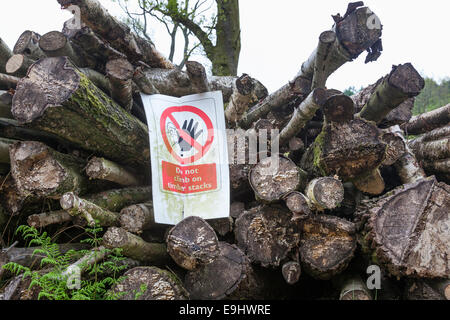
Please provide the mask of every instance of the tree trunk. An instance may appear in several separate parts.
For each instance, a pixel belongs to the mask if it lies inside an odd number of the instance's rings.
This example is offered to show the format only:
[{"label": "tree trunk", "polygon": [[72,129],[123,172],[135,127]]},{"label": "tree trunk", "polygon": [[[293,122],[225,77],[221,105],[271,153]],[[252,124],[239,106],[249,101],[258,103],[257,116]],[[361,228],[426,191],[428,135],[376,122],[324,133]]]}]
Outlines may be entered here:
[{"label": "tree trunk", "polygon": [[218,238],[212,227],[204,220],[198,217],[192,216],[181,221],[169,231],[166,241],[169,254],[176,263],[183,268],[191,271],[199,268],[214,261],[220,254]]},{"label": "tree trunk", "polygon": [[132,233],[139,234],[146,230],[157,227],[154,217],[153,205],[152,202],[146,202],[148,203],[137,204],[126,207],[121,210],[120,215],[120,226],[125,230]]},{"label": "tree trunk", "polygon": [[450,220],[447,208],[450,204],[450,187],[443,183],[438,183],[433,177],[400,186],[382,197],[362,203],[356,214],[364,227],[360,237],[360,241],[364,252],[372,258],[376,264],[384,266],[393,276],[415,276],[425,278],[448,277],[449,263],[447,258],[450,254],[448,244],[450,240],[450,235],[447,230]]},{"label": "tree trunk", "polygon": [[108,12],[97,0],[58,0],[59,4],[64,7],[72,5],[77,5],[81,11],[81,19],[84,24],[90,28],[97,34],[103,38],[113,47],[119,51],[124,53],[132,63],[136,63],[140,61],[144,62],[153,68],[174,68],[173,64],[160,54],[152,43],[137,36],[131,32],[129,27],[112,16]]},{"label": "tree trunk", "polygon": [[32,128],[55,134],[68,141],[76,146],[103,156],[120,163],[146,166],[149,160],[148,130],[146,126],[125,111],[88,80],[86,76],[70,63],[66,57],[42,59],[33,65],[27,77],[21,79],[13,99],[12,114],[22,124],[26,124]]},{"label": "tree trunk", "polygon": [[232,95],[230,98],[230,101],[225,111],[225,116],[229,123],[234,123],[239,121],[250,106],[255,100],[257,101],[255,90],[255,82],[257,81],[246,74],[244,74],[236,80],[236,85]]},{"label": "tree trunk", "polygon": [[418,95],[423,88],[425,83],[424,80],[410,63],[407,63],[402,65],[394,66],[391,72],[386,76],[378,81],[375,89],[359,114],[360,117],[374,122],[379,123],[394,109],[407,99]]},{"label": "tree trunk", "polygon": [[20,79],[14,76],[12,76],[0,73],[0,90],[6,90],[15,89]]},{"label": "tree trunk", "polygon": [[25,30],[19,37],[13,49],[13,54],[21,54],[27,57],[32,60],[38,60],[46,57],[46,54],[40,49],[39,45],[39,41],[41,37],[38,33],[29,30]]},{"label": "tree trunk", "polygon": [[0,38],[0,73],[5,73],[6,71],[5,66],[7,62],[12,55],[12,53],[10,49],[4,41]]},{"label": "tree trunk", "polygon": [[25,76],[26,75],[29,68],[34,62],[35,61],[30,59],[25,56],[26,55],[20,54],[14,54],[8,61],[6,64],[5,68],[7,73],[9,74],[20,78]]},{"label": "tree trunk", "polygon": [[450,122],[450,104],[448,104],[439,108],[426,113],[421,114],[413,117],[406,123],[400,127],[409,135],[410,134],[414,135],[426,133],[434,129],[448,125]]},{"label": "tree trunk", "polygon": [[133,99],[132,80],[134,72],[134,66],[125,59],[116,59],[114,60],[110,60],[106,65],[106,73],[109,80],[109,85],[111,96],[115,101],[119,103],[126,111],[130,112],[133,105]]},{"label": "tree trunk", "polygon": [[103,158],[93,157],[88,163],[86,167],[86,174],[92,179],[97,179],[110,181],[124,186],[138,186],[143,184],[143,179],[140,177],[121,166],[111,161],[107,160]]},{"label": "tree trunk", "polygon": [[300,239],[300,233],[296,224],[291,221],[293,214],[280,206],[259,206],[247,211],[238,218],[235,223],[235,229],[234,231],[237,245],[246,253],[252,263],[259,264],[264,267],[277,267],[295,251]]},{"label": "tree trunk", "polygon": [[316,279],[327,280],[338,274],[346,269],[353,256],[356,249],[355,225],[348,221],[334,216],[322,215],[314,215],[303,221],[303,233],[300,242],[300,254],[303,270]]},{"label": "tree trunk", "polygon": [[429,161],[434,160],[444,159],[450,157],[450,136],[439,140],[417,143],[413,141],[409,143],[409,147],[410,147],[419,161],[425,159]]},{"label": "tree trunk", "polygon": [[185,300],[189,299],[189,295],[183,287],[181,281],[171,272],[154,267],[137,267],[125,272],[124,279],[115,285],[108,293],[111,297],[116,297],[120,300]]},{"label": "tree trunk", "polygon": [[239,248],[233,245],[223,242],[219,242],[220,255],[213,262],[205,265],[199,269],[194,270],[187,273],[184,284],[186,289],[189,291],[191,299],[201,300],[240,299],[260,299],[263,295],[261,280],[255,273],[249,260]]},{"label": "tree trunk", "polygon": [[7,91],[4,91],[0,92],[0,119],[3,118],[12,119],[13,117],[11,112],[12,100],[13,94]]},{"label": "tree trunk", "polygon": [[305,195],[307,196],[310,206],[319,211],[330,210],[334,209],[340,205],[344,198],[344,190],[343,185],[341,181],[332,177],[321,177],[312,180],[308,184],[305,190]]}]

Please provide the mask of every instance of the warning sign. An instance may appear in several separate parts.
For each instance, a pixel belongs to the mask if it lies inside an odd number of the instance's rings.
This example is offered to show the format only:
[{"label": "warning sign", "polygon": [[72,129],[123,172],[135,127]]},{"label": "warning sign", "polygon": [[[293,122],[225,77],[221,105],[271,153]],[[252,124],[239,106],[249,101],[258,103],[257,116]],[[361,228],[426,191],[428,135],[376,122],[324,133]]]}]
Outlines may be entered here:
[{"label": "warning sign", "polygon": [[222,94],[218,91],[176,98],[162,95],[142,95],[149,127],[151,150],[152,184],[153,200],[155,219],[156,223],[176,224],[187,216],[195,215],[207,219],[221,218],[229,216],[229,188],[228,157]]}]

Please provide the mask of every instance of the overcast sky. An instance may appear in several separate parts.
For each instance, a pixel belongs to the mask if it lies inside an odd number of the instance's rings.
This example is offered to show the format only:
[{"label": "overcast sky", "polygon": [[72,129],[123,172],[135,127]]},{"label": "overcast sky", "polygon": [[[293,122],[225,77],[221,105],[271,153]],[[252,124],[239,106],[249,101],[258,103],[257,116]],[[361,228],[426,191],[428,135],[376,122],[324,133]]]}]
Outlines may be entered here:
[{"label": "overcast sky", "polygon": [[[333,23],[331,15],[338,13],[344,14],[349,1],[339,0],[318,0],[312,1],[290,0],[240,0],[242,48],[240,58],[239,73],[247,73],[261,81],[272,92],[294,77],[303,62],[315,48],[320,33],[331,28]],[[450,51],[449,22],[450,0],[372,0],[364,2],[380,19],[383,26],[382,38],[384,50],[378,61],[364,65],[365,52],[356,60],[343,66],[330,77],[326,87],[342,90],[350,86],[360,87],[368,85],[389,72],[393,64],[411,62],[420,73],[438,80],[450,76],[450,65],[449,61]],[[63,22],[71,17],[69,13],[61,10],[56,0],[15,0],[8,2],[8,9],[4,6],[0,13],[0,37],[12,48],[18,37],[25,30],[31,30],[44,34],[49,31],[62,29]],[[167,55],[169,46],[164,30],[155,24],[151,33],[158,49]],[[120,8],[109,0],[99,0],[113,15],[121,15]]]}]

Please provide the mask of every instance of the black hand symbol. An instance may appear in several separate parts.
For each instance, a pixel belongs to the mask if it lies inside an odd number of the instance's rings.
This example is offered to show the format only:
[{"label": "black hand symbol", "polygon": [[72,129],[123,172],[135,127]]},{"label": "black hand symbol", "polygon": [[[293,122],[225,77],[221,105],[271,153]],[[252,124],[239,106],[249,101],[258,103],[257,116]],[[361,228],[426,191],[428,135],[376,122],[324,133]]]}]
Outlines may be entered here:
[{"label": "black hand symbol", "polygon": [[[196,140],[200,135],[203,131],[203,129],[196,133],[197,128],[198,126],[198,122],[193,126],[194,119],[191,119],[188,126],[187,121],[186,119],[184,122],[182,128],[183,131],[187,134],[193,139]],[[193,146],[183,139],[177,131],[178,137],[178,143],[180,146],[182,152],[189,151],[190,151],[192,147]]]}]

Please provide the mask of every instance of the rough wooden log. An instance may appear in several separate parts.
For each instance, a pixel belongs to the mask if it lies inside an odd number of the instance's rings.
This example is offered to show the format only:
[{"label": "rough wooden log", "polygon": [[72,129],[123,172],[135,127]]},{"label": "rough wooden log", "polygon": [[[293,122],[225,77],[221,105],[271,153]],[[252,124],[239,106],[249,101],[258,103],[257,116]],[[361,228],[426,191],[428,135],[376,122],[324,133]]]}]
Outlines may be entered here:
[{"label": "rough wooden log", "polygon": [[206,71],[204,67],[201,63],[194,61],[187,61],[186,64],[186,71],[190,79],[193,86],[197,92],[198,93],[206,92],[210,91],[209,81],[208,80]]},{"label": "rough wooden log", "polygon": [[[381,24],[377,16],[368,7],[363,7],[355,10],[336,23],[334,27],[334,32],[336,35],[335,41],[332,41],[333,37],[329,31],[321,34],[319,46],[302,65],[300,70],[293,81],[279,89],[270,95],[263,101],[252,107],[238,124],[243,128],[248,128],[256,120],[263,117],[272,110],[276,109],[302,96],[305,98],[311,90],[312,83],[316,61],[321,73],[317,73],[316,80],[316,85],[324,85],[327,77],[331,74],[346,62],[356,58],[361,53],[375,44],[381,35]],[[327,50],[329,54],[322,54]]]},{"label": "rough wooden log", "polygon": [[[84,199],[106,210],[115,212],[119,212],[124,208],[133,204],[142,203],[151,199],[151,187],[137,187],[133,188],[114,189],[83,197]],[[61,211],[48,212],[39,214],[34,214],[29,216],[27,221],[30,226],[39,227],[44,227],[49,225],[72,221],[73,217],[62,209]]]},{"label": "rough wooden log", "polygon": [[63,195],[60,200],[61,207],[66,211],[72,216],[81,216],[87,221],[88,225],[92,227],[97,224],[101,226],[119,226],[119,222],[120,214],[118,213],[107,210],[91,202],[81,198],[77,196],[72,192],[68,192]]},{"label": "rough wooden log", "polygon": [[307,197],[311,207],[312,207],[319,211],[330,210],[334,209],[340,205],[344,198],[344,190],[343,185],[341,181],[335,178],[331,177],[321,177],[312,180],[308,184],[305,190],[305,194]]},{"label": "rough wooden log", "polygon": [[38,60],[46,57],[46,54],[40,49],[39,45],[39,41],[41,37],[38,33],[29,30],[25,30],[19,37],[13,49],[13,54],[21,54],[27,57],[32,60]]},{"label": "rough wooden log", "polygon": [[138,120],[129,114],[107,96],[87,79],[85,75],[70,63],[67,57],[51,58],[41,59],[31,67],[27,76],[20,80],[13,99],[12,113],[20,124],[26,124],[33,128],[58,135],[74,145],[120,163],[144,166],[149,160],[148,128]]},{"label": "rough wooden log", "polygon": [[89,65],[86,60],[86,55],[77,47],[73,45],[70,41],[62,32],[56,31],[51,31],[42,36],[39,41],[39,45],[42,51],[49,57],[56,57],[67,56],[76,66],[81,67],[86,67]]},{"label": "rough wooden log", "polygon": [[34,62],[34,60],[29,59],[29,58],[22,54],[14,54],[7,62],[5,66],[6,72],[9,74],[20,78],[25,76],[26,75],[29,68]]},{"label": "rough wooden log", "polygon": [[10,146],[18,141],[10,139],[0,137],[0,163],[10,164],[9,148]]},{"label": "rough wooden log", "polygon": [[387,146],[385,154],[385,158],[382,163],[382,165],[387,166],[393,165],[399,158],[405,154],[406,150],[406,146],[405,142],[403,138],[389,131],[389,129],[385,131],[381,134],[381,139]]},{"label": "rough wooden log", "polygon": [[384,192],[385,187],[385,183],[383,178],[378,168],[370,172],[365,175],[357,177],[352,181],[356,188],[361,191],[368,194],[373,195],[379,195]]},{"label": "rough wooden log", "polygon": [[314,278],[325,280],[332,277],[346,269],[353,256],[356,249],[355,225],[348,221],[334,216],[322,215],[314,215],[303,221],[303,232],[299,247],[302,266],[303,270]]},{"label": "rough wooden log", "polygon": [[155,227],[155,223],[154,216],[153,206],[152,202],[146,202],[148,203],[137,204],[126,207],[121,210],[120,215],[120,226],[127,231],[136,234],[140,234],[144,231]]},{"label": "rough wooden log", "polygon": [[450,126],[446,126],[444,127],[438,128],[421,135],[420,136],[413,139],[413,140],[409,141],[412,145],[417,144],[425,143],[431,141],[439,140],[450,136]]},{"label": "rough wooden log", "polygon": [[392,276],[415,276],[424,278],[449,277],[449,249],[448,244],[450,240],[448,230],[450,219],[447,209],[450,203],[450,187],[444,183],[439,183],[432,177],[401,186],[379,198],[363,202],[355,214],[363,226],[359,240],[365,253],[377,264],[384,267]]},{"label": "rough wooden log", "polygon": [[308,198],[302,193],[297,191],[292,191],[285,195],[283,198],[285,202],[287,207],[293,214],[293,220],[302,219],[308,217],[311,213],[311,211],[308,204],[309,202]]},{"label": "rough wooden log", "polygon": [[403,132],[398,125],[388,128],[387,130],[403,140],[405,144],[405,151],[403,155],[396,161],[394,165],[402,182],[405,183],[409,183],[420,180],[426,177],[425,173],[416,158],[414,154],[407,144],[406,140],[403,134]]},{"label": "rough wooden log", "polygon": [[281,206],[258,206],[247,211],[238,218],[235,222],[235,229],[234,231],[237,244],[246,254],[253,263],[257,263],[264,267],[277,267],[294,251],[298,244],[300,239],[300,233],[297,225],[291,221],[293,214]]},{"label": "rough wooden log", "polygon": [[183,287],[181,282],[176,276],[176,275],[168,271],[154,267],[137,267],[125,272],[124,279],[115,285],[108,293],[111,297],[116,297],[120,300],[185,300],[189,299],[189,294]]},{"label": "rough wooden log", "polygon": [[254,271],[249,260],[241,250],[236,246],[223,242],[219,242],[220,256],[211,263],[193,271],[187,273],[184,283],[185,287],[190,294],[191,299],[209,300],[232,299],[257,299],[263,296],[261,280]]},{"label": "rough wooden log", "polygon": [[3,91],[1,92],[0,93],[0,118],[4,118],[13,119],[11,111],[12,101],[13,94],[11,92],[7,91]]},{"label": "rough wooden log", "polygon": [[108,94],[109,94],[110,91],[109,86],[109,82],[107,78],[101,73],[89,68],[80,68],[79,70],[96,86],[104,92]]},{"label": "rough wooden log", "polygon": [[236,202],[232,202],[230,206],[230,216],[235,219],[237,219],[245,210],[245,204],[246,203],[234,201]]},{"label": "rough wooden log", "polygon": [[428,161],[433,160],[444,159],[450,157],[450,137],[446,137],[438,140],[431,141],[419,143],[415,142],[414,140],[408,143],[409,146],[415,155],[418,160],[426,159]]},{"label": "rough wooden log", "polygon": [[266,202],[272,202],[280,200],[282,196],[292,191],[298,190],[305,186],[306,182],[306,174],[303,170],[296,166],[294,162],[287,158],[274,155],[275,156],[268,157],[262,160],[250,170],[249,177],[250,185],[254,191],[257,199]]},{"label": "rough wooden log", "polygon": [[138,177],[133,173],[121,166],[111,161],[101,158],[97,157],[93,157],[88,163],[86,167],[86,174],[92,179],[98,179],[110,181],[124,186],[135,186],[142,185],[143,181],[142,177]]},{"label": "rough wooden log", "polygon": [[8,60],[12,55],[12,53],[10,49],[6,43],[0,38],[0,73],[5,73],[6,71],[5,66]]},{"label": "rough wooden log", "polygon": [[405,288],[405,298],[408,300],[450,300],[450,287],[447,280],[442,281],[442,280],[435,281],[431,280],[415,279],[408,279]]},{"label": "rough wooden log", "polygon": [[422,134],[430,131],[434,129],[448,125],[450,122],[450,104],[448,104],[439,108],[413,117],[406,123],[400,127],[408,134],[414,134],[412,135]]},{"label": "rough wooden log", "polygon": [[425,161],[421,161],[421,165],[428,174],[434,174],[436,175],[438,179],[443,179],[446,183],[450,183],[450,159],[442,159],[444,160]]},{"label": "rough wooden log", "polygon": [[341,289],[340,293],[339,300],[372,300],[372,296],[370,292],[367,287],[366,283],[362,280],[360,276],[356,274],[349,274],[351,275],[346,275],[340,280],[341,284]]},{"label": "rough wooden log", "polygon": [[106,65],[106,73],[109,80],[109,85],[112,98],[122,106],[126,111],[130,112],[133,105],[132,79],[134,72],[134,66],[125,59],[116,59],[114,60],[110,60]]},{"label": "rough wooden log", "polygon": [[58,0],[59,4],[64,7],[75,5],[79,7],[81,12],[81,21],[90,28],[97,34],[104,39],[113,47],[126,55],[131,62],[137,62],[142,61],[154,68],[174,68],[173,64],[159,53],[152,43],[139,37],[132,33],[126,24],[119,21],[114,17],[96,0]]},{"label": "rough wooden log", "polygon": [[406,63],[402,65],[394,66],[390,74],[379,80],[372,94],[358,115],[362,118],[379,123],[384,119],[389,112],[398,106],[407,99],[418,95],[423,88],[425,83],[424,80],[414,68],[411,63]]},{"label": "rough wooden log", "polygon": [[240,120],[252,103],[253,103],[257,100],[255,92],[255,87],[256,80],[252,78],[247,74],[244,74],[238,78],[235,83],[235,88],[230,98],[230,101],[225,111],[225,117],[229,122],[234,123]]},{"label": "rough wooden log", "polygon": [[169,231],[166,239],[168,252],[171,257],[178,265],[187,270],[193,270],[199,268],[203,265],[213,262],[220,255],[219,246],[219,242],[216,234],[211,226],[204,220],[198,217],[192,216],[186,218],[180,222]]},{"label": "rough wooden log", "polygon": [[14,76],[7,75],[2,73],[0,73],[0,90],[6,90],[15,89],[20,79]]},{"label": "rough wooden log", "polygon": [[83,173],[83,169],[86,164],[84,160],[75,157],[70,155],[60,153],[39,142],[31,141],[20,141],[10,146],[11,173],[16,183],[17,188],[20,194],[24,196],[32,195],[37,197],[59,199],[64,193],[72,191],[81,194],[87,192],[89,188],[89,180]]},{"label": "rough wooden log", "polygon": [[163,265],[169,260],[166,245],[161,243],[148,243],[138,236],[116,227],[110,227],[104,235],[103,238],[103,245],[108,249],[118,248],[122,249],[122,254],[127,257],[140,261],[151,263],[155,265]]},{"label": "rough wooden log", "polygon": [[299,107],[295,109],[291,119],[288,124],[284,127],[280,133],[280,146],[290,141],[290,139],[297,135],[305,126],[307,122],[313,118],[317,110],[325,103],[326,99],[326,91],[322,88],[317,88],[312,91],[305,100],[301,103]]},{"label": "rough wooden log", "polygon": [[299,263],[295,261],[290,261],[283,264],[282,269],[282,274],[287,284],[292,285],[298,282],[299,279],[301,275],[301,267]]}]

